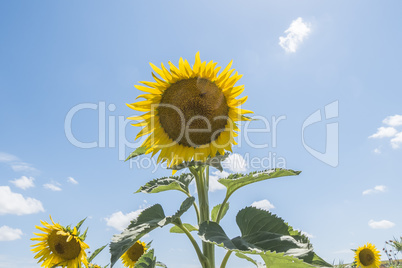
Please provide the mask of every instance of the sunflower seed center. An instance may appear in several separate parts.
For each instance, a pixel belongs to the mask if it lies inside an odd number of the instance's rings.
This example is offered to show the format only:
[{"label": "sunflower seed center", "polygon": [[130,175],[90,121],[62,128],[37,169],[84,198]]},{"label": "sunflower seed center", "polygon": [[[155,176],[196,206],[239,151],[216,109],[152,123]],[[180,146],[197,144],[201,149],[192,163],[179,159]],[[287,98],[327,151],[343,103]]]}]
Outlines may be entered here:
[{"label": "sunflower seed center", "polygon": [[160,104],[157,109],[161,126],[167,134],[169,138],[184,146],[191,147],[198,147],[202,145],[210,143],[218,138],[220,133],[224,130],[228,120],[229,110],[226,99],[222,91],[216,84],[205,78],[187,78],[179,81],[173,84],[164,91]]}]

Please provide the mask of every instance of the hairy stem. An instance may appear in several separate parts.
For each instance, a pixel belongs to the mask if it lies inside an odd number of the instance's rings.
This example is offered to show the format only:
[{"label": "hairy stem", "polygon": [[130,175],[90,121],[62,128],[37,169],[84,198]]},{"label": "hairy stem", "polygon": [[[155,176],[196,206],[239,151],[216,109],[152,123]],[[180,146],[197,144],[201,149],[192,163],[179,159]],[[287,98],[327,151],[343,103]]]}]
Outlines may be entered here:
[{"label": "hairy stem", "polygon": [[197,243],[194,238],[191,234],[187,229],[187,228],[180,223],[181,224],[176,224],[187,236],[191,242],[196,252],[200,262],[201,263],[203,268],[208,268],[210,267],[209,262],[207,258],[201,251]]},{"label": "hairy stem", "polygon": [[220,268],[225,268],[228,260],[232,252],[231,250],[228,250],[223,259],[221,264]]}]

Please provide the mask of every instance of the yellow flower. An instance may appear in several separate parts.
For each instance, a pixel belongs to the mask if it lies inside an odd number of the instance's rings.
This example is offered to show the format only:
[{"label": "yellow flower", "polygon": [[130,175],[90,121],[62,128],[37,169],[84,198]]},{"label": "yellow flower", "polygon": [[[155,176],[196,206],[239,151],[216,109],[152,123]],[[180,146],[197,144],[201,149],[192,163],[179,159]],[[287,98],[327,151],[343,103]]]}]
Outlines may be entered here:
[{"label": "yellow flower", "polygon": [[147,248],[145,243],[138,240],[135,244],[128,249],[121,257],[123,263],[125,267],[133,268],[135,264],[144,253],[146,252]]},{"label": "yellow flower", "polygon": [[88,267],[89,268],[102,268],[102,267],[96,264],[94,264],[90,263]]},{"label": "yellow flower", "polygon": [[31,238],[32,241],[41,241],[31,247],[35,247],[31,251],[36,252],[35,259],[39,259],[38,263],[43,262],[40,266],[47,268],[57,265],[62,267],[73,268],[81,267],[81,264],[88,265],[85,250],[90,247],[80,239],[77,234],[78,234],[76,227],[72,231],[56,223],[55,224],[51,217],[52,224],[42,221],[41,222],[45,227],[37,226],[35,227],[45,233],[33,233],[38,237]]},{"label": "yellow flower", "polygon": [[209,157],[214,157],[218,153],[223,155],[225,151],[231,151],[232,144],[236,144],[234,138],[239,130],[235,122],[249,120],[244,114],[253,112],[239,108],[247,100],[247,96],[236,99],[244,90],[244,86],[235,86],[235,83],[243,76],[236,73],[232,75],[234,70],[230,69],[232,62],[218,75],[220,68],[212,61],[202,63],[198,52],[195,57],[195,62],[192,69],[187,60],[180,58],[178,67],[169,62],[170,70],[166,69],[162,62],[161,69],[151,63],[151,67],[161,78],[152,73],[155,82],[142,81],[142,85],[135,85],[136,88],[147,93],[139,96],[145,100],[127,105],[134,110],[146,113],[140,116],[131,117],[127,118],[141,122],[132,125],[143,127],[135,139],[150,134],[142,144],[152,156],[160,151],[158,162],[167,161],[168,166],[176,165],[193,159],[197,161],[204,161]]},{"label": "yellow flower", "polygon": [[368,244],[358,248],[355,253],[355,260],[357,264],[357,267],[368,268],[374,268],[379,267],[381,263],[380,258],[380,253],[376,248],[375,246],[369,243],[366,243]]}]

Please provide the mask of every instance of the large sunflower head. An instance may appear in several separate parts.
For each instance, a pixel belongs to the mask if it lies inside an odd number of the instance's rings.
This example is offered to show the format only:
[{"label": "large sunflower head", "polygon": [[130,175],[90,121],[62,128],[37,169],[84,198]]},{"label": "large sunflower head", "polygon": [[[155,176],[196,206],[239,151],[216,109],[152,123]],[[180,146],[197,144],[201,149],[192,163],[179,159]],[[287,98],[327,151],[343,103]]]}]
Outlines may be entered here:
[{"label": "large sunflower head", "polygon": [[135,244],[128,249],[121,257],[122,262],[125,267],[133,268],[135,264],[146,251],[148,249],[146,244],[145,243],[138,240]]},{"label": "large sunflower head", "polygon": [[136,88],[147,93],[139,96],[145,100],[127,105],[134,110],[146,113],[140,116],[129,117],[129,119],[141,121],[133,126],[142,126],[143,128],[138,134],[136,138],[150,134],[141,146],[147,148],[146,153],[152,152],[152,156],[160,151],[158,162],[167,160],[168,166],[176,165],[193,159],[197,161],[204,161],[209,157],[214,157],[218,153],[223,155],[225,150],[230,151],[232,144],[236,144],[234,138],[239,130],[236,121],[249,120],[243,115],[252,112],[239,107],[247,100],[247,96],[236,99],[244,90],[244,86],[234,86],[241,76],[231,68],[232,61],[219,75],[220,68],[212,61],[202,63],[198,52],[195,58],[195,62],[192,68],[187,60],[180,58],[178,68],[169,61],[169,70],[161,63],[161,69],[151,63],[151,67],[159,77],[152,73],[155,82],[142,81],[142,85],[135,85]]},{"label": "large sunflower head", "polygon": [[38,236],[30,239],[34,241],[38,241],[40,242],[32,246],[32,251],[36,253],[35,259],[39,259],[37,263],[43,262],[40,266],[47,268],[57,265],[58,266],[70,268],[82,267],[81,264],[88,265],[85,250],[90,247],[82,241],[76,228],[71,229],[64,227],[59,224],[54,222],[51,217],[52,224],[42,221],[41,222],[44,227],[40,226],[35,227],[45,233],[33,233]]},{"label": "large sunflower head", "polygon": [[380,258],[380,253],[376,248],[375,246],[369,243],[366,243],[368,244],[358,248],[355,253],[355,259],[357,266],[357,267],[368,268],[374,268],[379,267],[381,263]]}]

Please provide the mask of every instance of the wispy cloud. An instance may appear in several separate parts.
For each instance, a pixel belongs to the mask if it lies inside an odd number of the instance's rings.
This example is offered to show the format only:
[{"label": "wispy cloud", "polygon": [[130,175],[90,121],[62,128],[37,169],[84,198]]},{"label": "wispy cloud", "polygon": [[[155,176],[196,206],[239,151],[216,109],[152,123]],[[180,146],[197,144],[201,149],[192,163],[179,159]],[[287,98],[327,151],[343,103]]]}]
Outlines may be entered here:
[{"label": "wispy cloud", "polygon": [[20,172],[32,174],[33,173],[38,173],[39,171],[31,164],[21,161],[17,156],[3,152],[0,152],[0,163],[4,163],[11,167],[15,172]]},{"label": "wispy cloud", "polygon": [[58,184],[57,186],[56,183],[46,183],[48,184],[44,184],[43,187],[46,189],[54,191],[60,191],[62,190],[60,186],[59,188]]},{"label": "wispy cloud", "polygon": [[109,217],[105,218],[106,222],[106,225],[114,228],[119,231],[123,231],[129,224],[133,219],[137,218],[142,211],[144,210],[142,209],[138,209],[138,210],[125,214],[121,211],[116,212],[114,213]]},{"label": "wispy cloud", "polygon": [[368,225],[373,229],[388,229],[393,227],[396,224],[390,221],[386,220],[377,221],[371,220],[368,223]]},{"label": "wispy cloud", "polygon": [[384,119],[383,122],[385,124],[396,127],[397,126],[402,126],[402,115],[395,115],[393,116],[389,116]]},{"label": "wispy cloud", "polygon": [[18,193],[15,193],[11,191],[10,187],[6,186],[0,186],[0,215],[9,214],[23,215],[36,213],[45,211],[42,204],[39,200],[32,198],[28,197],[26,198],[22,195]]},{"label": "wispy cloud", "polygon": [[78,180],[77,182],[73,177],[69,177],[67,178],[67,182],[68,182],[72,184],[76,184],[74,185],[78,184]]},{"label": "wispy cloud", "polygon": [[367,195],[372,194],[384,192],[386,191],[387,187],[383,185],[378,185],[376,186],[372,189],[368,189],[362,192],[363,195]]},{"label": "wispy cloud", "polygon": [[0,152],[0,162],[5,163],[16,161],[19,161],[18,157],[15,156],[4,152]]},{"label": "wispy cloud", "polygon": [[279,37],[279,44],[285,51],[289,53],[295,53],[299,46],[303,41],[311,32],[311,27],[310,23],[305,23],[301,17],[300,17],[295,20],[293,20],[290,26],[285,32],[286,36],[283,36]]},{"label": "wispy cloud", "polygon": [[223,168],[228,169],[232,172],[236,173],[245,172],[247,169],[247,165],[246,161],[240,154],[234,153],[235,154],[230,154],[222,163]]},{"label": "wispy cloud", "polygon": [[253,202],[251,205],[253,207],[261,209],[268,211],[275,208],[275,206],[270,202],[266,199],[264,199],[262,200]]},{"label": "wispy cloud", "polygon": [[376,138],[393,137],[397,132],[397,130],[395,128],[391,127],[382,127],[378,128],[376,133],[368,137],[371,138]]},{"label": "wispy cloud", "polygon": [[33,180],[34,182],[34,178],[33,177],[29,177],[23,176],[21,178],[10,181],[12,183],[17,187],[22,189],[24,190],[35,186]]},{"label": "wispy cloud", "polygon": [[0,227],[0,241],[11,241],[15,240],[20,239],[23,233],[22,232],[20,229],[14,229],[5,225]]}]

